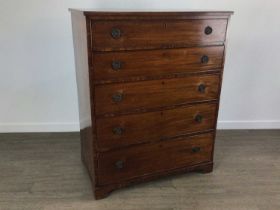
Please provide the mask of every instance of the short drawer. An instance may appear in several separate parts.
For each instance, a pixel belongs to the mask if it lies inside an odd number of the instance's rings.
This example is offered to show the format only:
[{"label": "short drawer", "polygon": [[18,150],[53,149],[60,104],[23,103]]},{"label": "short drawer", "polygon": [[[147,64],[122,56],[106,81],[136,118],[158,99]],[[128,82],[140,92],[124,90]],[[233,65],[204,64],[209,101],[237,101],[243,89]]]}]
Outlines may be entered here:
[{"label": "short drawer", "polygon": [[96,123],[97,140],[98,148],[103,149],[107,149],[140,143],[164,140],[174,137],[191,133],[215,129],[215,122],[217,111],[217,103],[211,103],[209,104],[204,104],[182,107],[174,109],[136,114],[97,119]]},{"label": "short drawer", "polygon": [[95,86],[95,108],[97,116],[109,113],[119,113],[131,111],[170,106],[202,101],[213,100],[218,98],[220,83],[220,74],[192,76],[178,78],[145,81],[139,82],[134,82],[114,84],[100,85]]},{"label": "short drawer", "polygon": [[145,49],[166,48],[181,47],[199,45],[213,45],[222,44],[225,39],[227,23],[227,19],[198,19],[196,20],[161,20],[153,21],[149,20],[135,21],[97,21],[92,23],[92,32],[93,50],[98,51],[106,51],[138,49]]},{"label": "short drawer", "polygon": [[212,160],[213,140],[213,133],[208,133],[187,138],[151,144],[147,144],[140,146],[104,153],[100,153],[98,161],[98,184],[103,185],[101,184],[117,183],[121,181],[127,180],[139,177],[169,170],[176,169],[197,164],[204,162],[208,162]]},{"label": "short drawer", "polygon": [[209,47],[184,48],[180,49],[169,49],[140,51],[106,52],[108,53],[95,53],[93,56],[93,62],[94,76],[95,80],[114,80],[133,77],[146,77],[159,76],[173,74],[196,72],[212,69],[222,68],[224,48],[224,46],[213,46]]}]

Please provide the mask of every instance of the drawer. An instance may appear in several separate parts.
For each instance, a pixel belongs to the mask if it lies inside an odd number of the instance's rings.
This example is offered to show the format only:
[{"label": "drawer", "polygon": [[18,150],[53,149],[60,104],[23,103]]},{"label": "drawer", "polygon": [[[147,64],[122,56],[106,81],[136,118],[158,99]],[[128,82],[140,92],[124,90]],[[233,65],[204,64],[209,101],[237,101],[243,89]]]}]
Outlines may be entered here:
[{"label": "drawer", "polygon": [[152,21],[154,20],[131,21],[97,21],[92,23],[92,32],[93,50],[98,51],[128,50],[133,49],[145,49],[166,48],[181,47],[199,45],[213,45],[222,44],[225,39],[227,23],[227,19],[198,19],[196,20],[160,20]]},{"label": "drawer", "polygon": [[104,184],[115,183],[146,175],[153,174],[170,170],[198,164],[204,162],[208,162],[212,160],[213,140],[213,133],[208,133],[187,138],[151,144],[147,144],[140,146],[99,154],[98,165],[98,184],[102,185]]},{"label": "drawer", "polygon": [[142,110],[184,104],[194,102],[212,100],[218,98],[220,83],[220,74],[192,76],[178,78],[145,81],[114,84],[100,85],[95,86],[95,110],[97,115],[100,115],[108,113],[128,112],[129,111]]},{"label": "drawer", "polygon": [[165,140],[169,138],[191,133],[213,129],[215,129],[217,103],[211,103],[209,104],[202,104],[160,111],[143,113],[141,114],[123,115],[121,116],[97,119],[96,123],[97,140],[98,148],[102,149],[106,149],[146,142]]},{"label": "drawer", "polygon": [[212,46],[210,47],[184,48],[180,49],[169,49],[140,51],[125,51],[119,52],[95,53],[93,56],[93,62],[94,76],[95,80],[114,80],[122,78],[150,76],[148,77],[174,74],[204,71],[202,70],[222,68],[224,48],[224,46]]}]

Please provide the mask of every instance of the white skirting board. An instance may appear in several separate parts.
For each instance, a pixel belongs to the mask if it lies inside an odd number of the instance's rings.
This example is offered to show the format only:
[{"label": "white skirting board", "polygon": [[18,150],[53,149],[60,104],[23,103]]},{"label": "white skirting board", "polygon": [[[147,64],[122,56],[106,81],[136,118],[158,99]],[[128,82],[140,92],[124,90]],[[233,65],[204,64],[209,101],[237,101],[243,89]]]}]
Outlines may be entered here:
[{"label": "white skirting board", "polygon": [[54,123],[0,123],[0,133],[12,133],[31,132],[66,132],[79,131],[80,129],[79,123],[77,122],[64,122],[58,123],[60,122],[56,122]]},{"label": "white skirting board", "polygon": [[[0,123],[0,133],[8,133],[33,132],[68,132],[79,131],[80,127],[79,122],[51,122],[49,123]],[[268,120],[260,121],[262,120],[258,121],[218,121],[218,129],[280,129],[280,120]]]},{"label": "white skirting board", "polygon": [[218,121],[217,129],[280,129],[280,120],[260,120],[258,121]]}]

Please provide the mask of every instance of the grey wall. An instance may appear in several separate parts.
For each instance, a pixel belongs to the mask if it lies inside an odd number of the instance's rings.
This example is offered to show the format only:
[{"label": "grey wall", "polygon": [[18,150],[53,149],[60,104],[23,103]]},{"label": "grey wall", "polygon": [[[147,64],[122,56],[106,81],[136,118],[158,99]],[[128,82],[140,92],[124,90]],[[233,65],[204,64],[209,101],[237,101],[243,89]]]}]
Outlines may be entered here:
[{"label": "grey wall", "polygon": [[193,9],[234,10],[235,14],[232,18],[229,30],[228,46],[219,119],[219,128],[280,128],[280,113],[279,109],[280,99],[279,93],[280,87],[280,79],[279,60],[280,44],[278,40],[280,36],[280,2],[276,0],[263,1],[257,0],[226,0],[222,1],[216,0],[207,1],[203,0],[117,0],[50,0],[46,1],[40,0],[0,0],[0,108],[0,132],[49,131],[72,131],[79,129],[72,38],[69,8],[90,8],[102,10],[188,10]]}]

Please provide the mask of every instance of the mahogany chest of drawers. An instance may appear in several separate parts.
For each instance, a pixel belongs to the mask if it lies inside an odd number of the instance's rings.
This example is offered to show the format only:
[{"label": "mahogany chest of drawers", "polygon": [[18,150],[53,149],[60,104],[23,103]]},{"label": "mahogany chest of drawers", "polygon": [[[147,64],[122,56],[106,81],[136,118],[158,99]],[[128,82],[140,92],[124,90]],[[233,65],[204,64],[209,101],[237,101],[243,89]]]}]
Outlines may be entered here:
[{"label": "mahogany chest of drawers", "polygon": [[123,13],[111,12],[95,12],[71,10],[78,91],[80,124],[81,128],[81,145],[82,159],[89,172],[96,199],[104,198],[113,190],[130,184],[149,180],[166,175],[194,171],[206,173],[212,171],[214,143],[225,54],[226,32],[229,19],[232,12],[127,12]]}]

